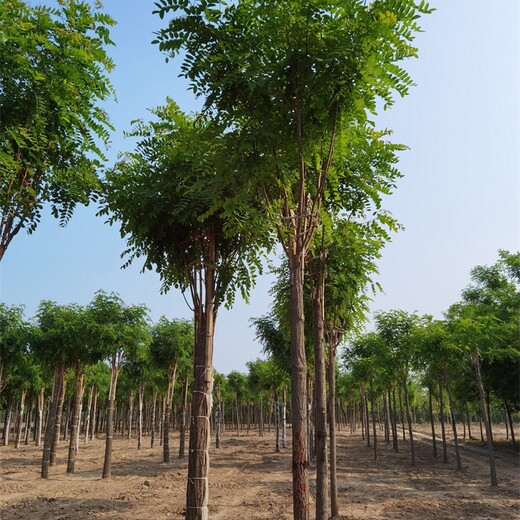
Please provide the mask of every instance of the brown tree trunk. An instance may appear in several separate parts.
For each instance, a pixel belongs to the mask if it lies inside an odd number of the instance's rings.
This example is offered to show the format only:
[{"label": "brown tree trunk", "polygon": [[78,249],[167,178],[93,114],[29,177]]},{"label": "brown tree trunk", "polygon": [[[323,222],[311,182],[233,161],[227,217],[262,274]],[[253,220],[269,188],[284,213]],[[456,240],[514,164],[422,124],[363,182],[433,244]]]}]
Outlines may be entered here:
[{"label": "brown tree trunk", "polygon": [[372,422],[373,436],[374,460],[377,460],[377,436],[376,425],[375,408],[375,404],[373,386],[373,382],[371,378],[369,383],[370,389],[371,411]]},{"label": "brown tree trunk", "polygon": [[139,450],[142,448],[143,426],[143,408],[144,386],[144,382],[139,380],[138,389],[138,423],[137,428],[138,444],[137,446]]},{"label": "brown tree trunk", "polygon": [[155,444],[156,423],[157,407],[157,392],[155,387],[152,392],[152,400],[151,417],[150,422],[151,420],[150,439],[150,447],[153,448]]},{"label": "brown tree trunk", "polygon": [[43,451],[42,458],[41,478],[48,478],[50,462],[51,449],[54,437],[58,408],[58,404],[64,383],[65,377],[65,366],[61,363],[56,366],[54,372],[54,387],[45,430]]},{"label": "brown tree trunk", "polygon": [[112,450],[114,431],[114,409],[117,383],[120,367],[116,360],[117,354],[113,354],[111,362],[111,378],[109,392],[108,404],[106,412],[106,437],[104,462],[102,475],[102,479],[111,478],[111,470]]},{"label": "brown tree trunk", "polygon": [[454,440],[455,451],[457,464],[457,469],[462,472],[462,465],[460,451],[459,447],[457,430],[456,426],[454,408],[454,402],[453,398],[450,384],[446,373],[446,388],[448,395],[451,421]]},{"label": "brown tree trunk", "polygon": [[212,365],[213,353],[214,328],[217,311],[215,305],[215,272],[216,246],[214,237],[209,237],[208,242],[207,255],[205,259],[204,287],[205,295],[204,307],[200,302],[194,302],[196,331],[196,339],[194,353],[194,388],[191,401],[191,415],[186,504],[186,520],[208,520],[209,488],[209,462],[210,420],[212,405],[213,369]]},{"label": "brown tree trunk", "polygon": [[491,486],[498,486],[496,471],[496,466],[494,452],[492,435],[490,422],[487,413],[487,408],[480,370],[480,362],[478,349],[474,349],[471,353],[472,360],[478,385],[480,401],[481,415],[486,430],[486,434],[490,469]]},{"label": "brown tree trunk", "polygon": [[511,434],[513,449],[517,449],[516,441],[515,436],[513,425],[511,409],[510,408],[508,401],[505,401],[504,404],[506,412],[506,421],[508,421]]},{"label": "brown tree trunk", "polygon": [[45,388],[46,387],[42,386],[38,395],[37,400],[37,417],[35,429],[35,446],[38,447],[41,445],[41,439],[43,424],[43,415],[45,399]]},{"label": "brown tree trunk", "polygon": [[432,391],[431,386],[428,386],[429,404],[429,410],[431,430],[433,449],[433,455],[436,459],[438,455],[437,450],[436,435],[434,421],[433,410]]},{"label": "brown tree trunk", "polygon": [[83,395],[83,381],[84,377],[83,370],[79,362],[77,361],[75,373],[75,397],[71,431],[68,455],[67,473],[73,474],[75,469],[75,463],[77,448],[78,431],[80,424],[80,412]]},{"label": "brown tree trunk", "polygon": [[329,429],[330,455],[329,453],[330,463],[330,471],[329,469],[330,478],[331,517],[335,518],[339,516],[339,506],[337,480],[337,454],[336,431],[336,409],[335,405],[336,395],[336,374],[335,370],[336,360],[336,346],[331,341],[329,344]]},{"label": "brown tree trunk", "polygon": [[173,402],[173,396],[175,384],[177,368],[177,363],[176,363],[168,367],[168,387],[165,405],[163,431],[163,463],[169,463],[170,461],[169,436],[171,419],[171,413]]},{"label": "brown tree trunk", "polygon": [[18,411],[16,421],[15,423],[16,425],[15,449],[19,449],[21,444],[22,434],[23,421],[24,415],[25,401],[27,390],[23,388],[21,391]]},{"label": "brown tree trunk", "polygon": [[52,466],[54,465],[56,460],[60,434],[61,423],[66,387],[66,370],[64,367],[62,377],[63,380],[61,384],[59,397],[57,405],[56,417],[55,418],[54,436],[52,440],[50,455],[49,465]]},{"label": "brown tree trunk", "polygon": [[440,411],[441,427],[441,431],[443,447],[443,462],[445,465],[448,461],[447,448],[446,434],[445,429],[444,403],[443,392],[443,386],[439,381],[439,397]]},{"label": "brown tree trunk", "polygon": [[410,412],[409,396],[408,393],[407,379],[405,376],[403,379],[403,388],[405,401],[406,415],[408,426],[410,442],[411,452],[411,463],[414,467],[416,464],[415,448],[413,434],[412,420]]},{"label": "brown tree trunk", "polygon": [[94,385],[90,385],[89,390],[87,402],[86,417],[85,421],[84,436],[84,444],[88,444],[89,438],[89,434],[91,418],[93,398],[94,392]]},{"label": "brown tree trunk", "polygon": [[314,391],[316,442],[315,440],[316,460],[316,520],[327,520],[328,516],[327,483],[327,418],[326,377],[325,341],[324,326],[324,311],[325,307],[324,296],[324,256],[320,254],[320,258],[310,261],[310,271],[312,283],[311,293],[312,305],[315,380]]}]

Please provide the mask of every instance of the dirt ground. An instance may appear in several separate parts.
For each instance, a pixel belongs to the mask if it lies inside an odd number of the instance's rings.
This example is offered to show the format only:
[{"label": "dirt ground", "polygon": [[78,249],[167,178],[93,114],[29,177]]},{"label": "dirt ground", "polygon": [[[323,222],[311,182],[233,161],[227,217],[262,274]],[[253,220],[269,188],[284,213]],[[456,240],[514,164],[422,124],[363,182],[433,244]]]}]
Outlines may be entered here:
[{"label": "dirt ground", "polygon": [[[434,460],[430,441],[424,436],[417,438],[417,464],[415,468],[410,467],[409,444],[402,441],[397,454],[379,438],[378,461],[374,460],[373,452],[358,433],[353,434],[344,430],[338,433],[338,484],[342,519],[355,520],[385,519],[502,520],[520,519],[520,471],[518,455],[506,450],[497,459],[498,488],[489,486],[489,469],[487,456],[479,452],[480,441],[473,443],[474,449],[467,445],[463,451],[463,472],[457,472],[454,456],[450,454],[448,464],[443,464],[441,455]],[[66,475],[66,446],[61,442],[57,465],[51,468],[49,480],[39,479],[41,449],[25,445],[16,451],[12,445],[0,448],[0,520],[59,519],[147,520],[182,519],[188,461],[173,458],[170,464],[161,463],[161,447],[136,449],[136,441],[116,437],[114,442],[112,479],[101,480],[104,443],[103,439],[94,440],[78,452],[75,475]],[[255,434],[237,436],[224,430],[221,449],[211,448],[210,499],[210,519],[292,520],[291,477],[291,457],[290,448],[274,453],[274,432],[266,433],[263,438]],[[174,453],[179,439],[175,436],[170,442]],[[311,489],[314,484],[314,475],[311,469]],[[145,446],[149,446],[149,439],[145,439]]]}]

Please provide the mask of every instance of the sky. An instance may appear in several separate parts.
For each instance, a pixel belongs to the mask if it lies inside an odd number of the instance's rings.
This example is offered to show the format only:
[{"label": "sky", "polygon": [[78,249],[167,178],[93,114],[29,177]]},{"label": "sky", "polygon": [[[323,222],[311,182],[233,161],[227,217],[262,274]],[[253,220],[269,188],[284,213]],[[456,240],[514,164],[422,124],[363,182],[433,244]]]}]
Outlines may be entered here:
[{"label": "sky", "polygon": [[[386,206],[404,227],[386,247],[379,263],[379,281],[385,291],[374,298],[372,310],[400,309],[441,318],[444,311],[460,298],[460,291],[470,283],[470,270],[475,266],[495,263],[499,249],[517,251],[520,247],[520,6],[519,0],[432,0],[436,11],[422,20],[423,31],[415,40],[420,56],[406,65],[417,85],[390,110],[378,116],[378,125],[394,130],[393,139],[410,147],[401,156],[399,168],[404,175],[395,194],[386,200]],[[22,231],[13,241],[0,264],[0,300],[10,305],[25,304],[27,318],[33,316],[41,300],[88,305],[97,290],[116,291],[127,304],[146,304],[155,323],[160,317],[192,318],[183,296],[174,290],[161,295],[161,282],[154,272],[141,273],[140,263],[123,270],[120,255],[125,248],[117,227],[110,227],[96,214],[97,206],[79,207],[65,229],[46,212],[39,227],[31,236]],[[103,0],[104,9],[119,23],[111,32],[117,46],[109,51],[117,66],[111,76],[118,98],[105,106],[116,129],[108,155],[111,164],[119,151],[131,149],[132,143],[122,135],[135,118],[149,119],[148,109],[162,104],[169,95],[187,112],[195,112],[202,106],[179,75],[179,62],[167,62],[156,46],[151,45],[154,33],[165,24],[153,12],[152,0]],[[266,274],[259,279],[248,305],[238,299],[232,310],[220,309],[216,325],[214,367],[218,372],[246,371],[246,363],[262,355],[249,320],[269,312],[271,275]]]}]

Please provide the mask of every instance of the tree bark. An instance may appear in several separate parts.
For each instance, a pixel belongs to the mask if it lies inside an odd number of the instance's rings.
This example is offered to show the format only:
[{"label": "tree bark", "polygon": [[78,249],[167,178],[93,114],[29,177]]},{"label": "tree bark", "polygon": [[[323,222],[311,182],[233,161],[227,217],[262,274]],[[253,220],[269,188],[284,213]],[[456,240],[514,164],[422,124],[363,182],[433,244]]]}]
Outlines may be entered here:
[{"label": "tree bark", "polygon": [[194,301],[196,332],[196,339],[194,353],[194,388],[192,396],[187,488],[186,513],[186,520],[208,520],[209,486],[209,465],[210,419],[212,406],[213,372],[212,362],[213,358],[214,327],[217,311],[215,304],[215,268],[216,250],[215,237],[209,237],[204,269],[204,289],[205,293],[204,306],[200,302]]},{"label": "tree bark", "polygon": [[450,409],[450,413],[453,435],[454,437],[455,455],[456,453],[457,469],[462,472],[462,465],[460,451],[459,447],[457,430],[456,426],[454,408],[454,402],[450,384],[448,379],[446,375],[446,388],[448,395]]},{"label": "tree bark", "polygon": [[165,405],[163,433],[163,463],[169,463],[170,461],[169,436],[171,419],[171,413],[173,402],[173,396],[176,378],[176,374],[178,365],[176,363],[168,367],[168,387]]},{"label": "tree bark", "polygon": [[157,407],[157,392],[155,388],[152,391],[152,401],[151,416],[150,423],[151,421],[150,432],[150,447],[153,448],[155,444],[156,423]]},{"label": "tree bark", "polygon": [[117,382],[120,368],[116,360],[116,354],[113,353],[111,363],[111,378],[109,392],[108,404],[106,412],[106,437],[104,462],[102,475],[102,479],[111,478],[111,470],[112,450],[114,431],[114,408]]},{"label": "tree bark", "polygon": [[15,449],[19,449],[21,444],[22,432],[23,420],[24,416],[25,400],[27,391],[25,388],[21,390],[19,405],[15,424],[16,428]]},{"label": "tree bark", "polygon": [[312,305],[315,380],[314,389],[314,403],[316,439],[315,443],[316,459],[316,520],[326,520],[328,516],[327,483],[327,415],[325,342],[324,325],[324,312],[325,307],[324,296],[324,257],[322,253],[319,258],[310,260],[310,271],[312,283],[311,293]]},{"label": "tree bark", "polygon": [[65,368],[62,362],[55,367],[54,374],[54,387],[45,430],[43,451],[42,458],[41,478],[48,478],[50,462],[51,449],[54,437],[58,410],[58,404],[64,383]]},{"label": "tree bark", "polygon": [[435,428],[434,421],[433,410],[432,391],[431,386],[428,386],[429,404],[429,410],[431,430],[432,438],[433,451],[433,455],[436,459],[438,455],[437,452],[437,448]]},{"label": "tree bark", "polygon": [[84,444],[87,445],[89,440],[89,434],[91,418],[94,389],[94,385],[90,385],[88,394],[86,414],[84,430]]},{"label": "tree bark", "polygon": [[412,419],[410,413],[409,397],[408,392],[407,379],[405,376],[403,379],[403,388],[405,400],[406,415],[408,426],[410,442],[411,452],[411,463],[414,467],[416,464],[415,448],[413,434]]},{"label": "tree bark", "polygon": [[370,389],[371,411],[372,420],[373,436],[374,459],[377,460],[377,436],[376,425],[375,408],[375,404],[373,386],[373,382],[371,378],[369,383]]},{"label": "tree bark", "polygon": [[441,431],[443,447],[443,463],[445,464],[448,462],[447,445],[445,427],[444,404],[443,391],[443,386],[439,381],[439,397],[440,411],[441,427]]},{"label": "tree bark", "polygon": [[55,418],[54,435],[51,447],[49,465],[52,466],[54,465],[56,460],[60,434],[61,423],[66,387],[66,370],[64,367],[62,375],[62,382],[60,388],[60,392],[57,405],[57,409]]},{"label": "tree bark", "polygon": [[336,361],[336,345],[329,344],[329,428],[329,435],[330,451],[329,455],[330,461],[330,471],[329,469],[330,478],[331,517],[335,518],[339,516],[339,506],[337,480],[337,454],[336,431],[336,411],[335,407],[336,391],[336,373],[335,369]]},{"label": "tree bark", "polygon": [[78,432],[80,424],[80,412],[83,395],[83,381],[84,377],[83,370],[79,362],[77,361],[75,373],[75,397],[71,431],[68,455],[67,473],[73,474],[75,469],[75,463],[77,448]]},{"label": "tree bark", "polygon": [[490,421],[487,414],[487,409],[485,396],[482,381],[480,369],[480,362],[478,349],[471,350],[471,355],[477,381],[480,400],[481,415],[486,431],[486,437],[490,469],[491,486],[498,486],[496,471],[496,467]]},{"label": "tree bark", "polygon": [[308,466],[309,460],[307,446],[307,390],[306,386],[307,372],[307,365],[305,349],[304,322],[304,248],[295,246],[296,250],[290,251],[288,255],[290,276],[291,347],[291,374],[292,396],[291,406],[292,422],[292,456],[293,478],[293,510],[294,518],[298,520],[309,520]]}]

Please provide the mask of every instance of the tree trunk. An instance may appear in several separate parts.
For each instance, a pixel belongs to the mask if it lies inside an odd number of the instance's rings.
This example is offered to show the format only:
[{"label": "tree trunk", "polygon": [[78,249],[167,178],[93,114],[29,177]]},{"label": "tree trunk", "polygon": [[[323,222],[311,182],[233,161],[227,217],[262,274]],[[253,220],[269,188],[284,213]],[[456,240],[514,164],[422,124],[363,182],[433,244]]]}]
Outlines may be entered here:
[{"label": "tree trunk", "polygon": [[[135,398],[133,390],[130,390],[130,393],[128,401],[128,405],[127,428],[127,438],[129,441],[132,437],[133,414],[134,406],[134,402]],[[124,432],[121,433],[124,435]]]},{"label": "tree trunk", "polygon": [[309,461],[307,446],[307,389],[306,385],[307,373],[307,365],[305,349],[304,314],[304,249],[299,243],[302,237],[297,237],[290,242],[296,242],[293,250],[288,251],[290,278],[290,311],[291,333],[291,370],[292,400],[291,404],[292,426],[292,457],[293,479],[293,510],[294,518],[298,520],[309,520],[309,498],[307,469]]},{"label": "tree trunk", "polygon": [[43,451],[42,458],[41,478],[48,478],[50,462],[51,449],[54,437],[56,425],[56,420],[58,412],[58,402],[62,393],[62,386],[64,385],[65,377],[65,366],[61,363],[56,366],[54,373],[54,387],[45,430]]},{"label": "tree trunk", "polygon": [[75,373],[75,395],[74,408],[72,420],[72,425],[69,446],[68,456],[67,473],[73,474],[75,469],[75,463],[77,448],[78,431],[80,424],[80,412],[83,395],[83,381],[84,377],[83,370],[79,362],[77,361]]},{"label": "tree trunk", "polygon": [[433,455],[436,459],[438,455],[437,452],[437,448],[435,428],[434,421],[433,410],[432,391],[431,386],[428,386],[429,404],[429,412],[431,428],[432,439],[433,451]]},{"label": "tree trunk", "polygon": [[90,385],[88,394],[86,414],[84,432],[84,444],[87,445],[89,440],[89,434],[91,418],[93,398],[94,392],[94,385]]},{"label": "tree trunk", "polygon": [[173,396],[176,378],[176,374],[178,365],[176,363],[169,366],[168,371],[168,387],[165,405],[163,431],[163,463],[170,463],[169,435],[171,419],[171,414],[173,402]]},{"label": "tree trunk", "polygon": [[38,395],[37,400],[37,417],[35,429],[35,446],[38,447],[41,445],[41,439],[43,424],[43,415],[45,399],[45,388],[46,387],[42,386]]},{"label": "tree trunk", "polygon": [[194,353],[194,388],[191,401],[191,416],[186,503],[186,520],[208,520],[209,486],[208,476],[209,472],[210,419],[212,406],[213,372],[212,362],[213,358],[214,327],[217,311],[215,304],[215,270],[216,246],[214,236],[208,239],[207,255],[205,259],[205,272],[204,281],[205,299],[204,306],[194,295],[194,301],[196,332],[196,339]]},{"label": "tree trunk", "polygon": [[377,436],[376,425],[375,408],[375,404],[373,388],[373,382],[371,378],[369,383],[370,389],[371,411],[373,434],[373,438],[374,456],[374,460],[377,460]]},{"label": "tree trunk", "polygon": [[311,293],[312,307],[315,379],[314,383],[314,414],[316,438],[315,444],[316,458],[316,520],[326,520],[328,516],[327,483],[327,418],[326,379],[325,341],[324,326],[324,258],[323,253],[318,259],[310,261],[310,271],[312,283]]},{"label": "tree trunk", "polygon": [[52,440],[50,455],[49,465],[52,466],[54,465],[56,460],[60,434],[61,422],[62,415],[66,388],[66,370],[64,367],[62,377],[63,380],[60,387],[60,392],[57,405],[56,417],[55,419],[54,436]]},{"label": "tree trunk", "polygon": [[403,388],[405,401],[406,415],[408,426],[410,442],[411,452],[411,462],[412,466],[416,466],[415,448],[413,436],[413,432],[412,421],[410,413],[409,396],[408,394],[407,379],[406,375],[403,379]]},{"label": "tree trunk", "polygon": [[457,432],[454,409],[454,402],[450,384],[446,374],[446,388],[448,395],[452,428],[454,438],[455,454],[456,454],[457,468],[460,471],[462,471],[462,465]]},{"label": "tree trunk", "polygon": [[138,423],[137,428],[138,444],[137,446],[139,450],[142,448],[143,426],[143,406],[144,386],[144,382],[139,380],[138,389]]},{"label": "tree trunk", "polygon": [[282,392],[281,416],[281,422],[282,444],[282,448],[287,448],[287,416],[286,393],[286,389],[284,385]]},{"label": "tree trunk", "polygon": [[445,465],[448,461],[446,436],[445,427],[444,405],[443,390],[442,384],[439,381],[439,397],[440,411],[441,427],[441,431],[443,447],[443,462]]},{"label": "tree trunk", "polygon": [[513,448],[514,449],[516,450],[517,448],[514,430],[513,426],[512,415],[510,407],[508,401],[505,401],[504,404],[506,412],[506,419],[509,423],[509,427],[510,429]]},{"label": "tree trunk", "polygon": [[116,360],[116,354],[112,354],[111,367],[111,378],[109,392],[108,404],[106,412],[106,437],[104,462],[102,475],[102,479],[111,478],[111,470],[112,450],[114,431],[114,408],[116,393],[116,388],[120,367]]},{"label": "tree trunk", "polygon": [[151,416],[150,423],[151,421],[150,434],[150,447],[153,448],[155,444],[156,423],[157,407],[157,392],[155,388],[152,391],[152,401]]},{"label": "tree trunk", "polygon": [[278,397],[276,392],[275,390],[274,409],[274,413],[275,435],[275,452],[280,452],[280,435],[279,406]]},{"label": "tree trunk", "polygon": [[481,411],[481,415],[486,431],[487,443],[489,460],[490,470],[491,486],[498,486],[496,471],[496,467],[493,444],[490,422],[487,413],[486,401],[481,377],[479,356],[478,349],[474,349],[471,353],[472,360],[478,385]]},{"label": "tree trunk", "polygon": [[336,393],[336,373],[335,369],[336,363],[336,345],[329,344],[329,429],[329,435],[330,451],[329,455],[330,461],[330,471],[329,469],[330,478],[331,518],[339,517],[339,506],[337,480],[337,454],[336,431],[336,411],[335,407]]},{"label": "tree trunk", "polygon": [[396,400],[396,396],[395,387],[396,386],[392,385],[392,425],[393,447],[394,451],[398,454],[398,445],[399,441],[398,436],[397,415]]},{"label": "tree trunk", "polygon": [[25,400],[27,391],[24,387],[21,391],[19,404],[18,411],[15,423],[16,434],[15,443],[15,449],[19,449],[21,444],[23,421],[24,416]]}]

